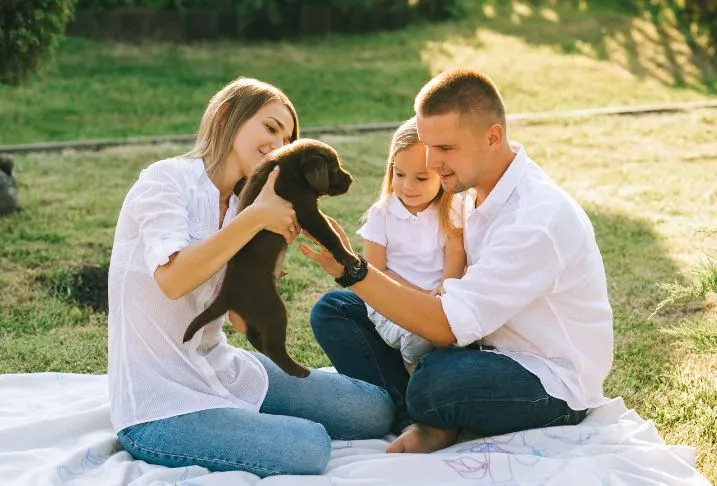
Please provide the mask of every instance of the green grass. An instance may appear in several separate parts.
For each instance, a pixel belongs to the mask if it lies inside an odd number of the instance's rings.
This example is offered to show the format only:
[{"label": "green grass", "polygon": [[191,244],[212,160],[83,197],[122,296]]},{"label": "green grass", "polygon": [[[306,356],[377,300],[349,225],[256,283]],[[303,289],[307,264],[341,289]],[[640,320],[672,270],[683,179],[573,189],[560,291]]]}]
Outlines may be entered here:
[{"label": "green grass", "polygon": [[431,76],[450,66],[474,67],[488,73],[500,86],[511,113],[693,100],[717,93],[717,73],[709,60],[714,58],[700,38],[683,32],[669,15],[633,13],[596,6],[599,2],[464,0],[465,11],[457,21],[413,26],[404,30],[368,36],[336,36],[281,43],[215,42],[185,46],[150,43],[139,45],[105,44],[72,38],[63,43],[45,77],[21,87],[0,87],[0,145],[62,140],[194,133],[208,99],[226,83],[238,75],[256,77],[277,84],[294,100],[304,126],[402,120],[410,116],[413,96]]},{"label": "green grass", "polygon": [[[717,360],[717,308],[713,293],[703,299],[667,306],[650,319],[658,304],[670,295],[657,284],[676,281],[685,286],[695,284],[694,271],[704,260],[705,251],[717,247],[717,192],[712,175],[717,172],[717,110],[634,117],[607,117],[511,127],[511,137],[525,144],[530,155],[586,208],[594,224],[607,271],[611,301],[615,312],[615,365],[605,387],[609,396],[620,395],[645,418],[654,420],[666,443],[697,446],[699,468],[712,482],[717,481]],[[0,222],[0,373],[48,371],[106,373],[106,315],[75,304],[66,296],[78,268],[105,263],[111,248],[114,224],[124,195],[142,167],[159,158],[182,152],[186,147],[168,146],[147,148],[117,148],[95,153],[39,154],[17,157],[17,173],[23,211]],[[324,200],[322,207],[353,232],[359,226],[359,217],[375,198],[383,168],[388,133],[353,137],[330,137],[325,139],[339,150],[357,180],[347,196]],[[335,284],[291,246],[286,265],[289,274],[281,283],[282,296],[288,304],[291,325],[289,339],[290,353],[308,366],[328,365],[327,358],[315,342],[309,329],[308,312],[318,297]],[[232,344],[247,347],[246,341],[227,327]]]}]

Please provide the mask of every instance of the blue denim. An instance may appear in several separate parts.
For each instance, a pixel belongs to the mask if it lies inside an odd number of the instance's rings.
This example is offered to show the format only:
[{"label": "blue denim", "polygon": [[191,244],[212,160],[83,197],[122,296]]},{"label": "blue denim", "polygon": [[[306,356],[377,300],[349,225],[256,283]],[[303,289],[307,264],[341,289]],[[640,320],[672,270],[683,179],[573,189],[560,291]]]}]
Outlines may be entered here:
[{"label": "blue denim", "polygon": [[255,354],[268,372],[269,388],[259,413],[243,409],[223,408],[205,410],[131,426],[118,432],[118,437],[123,447],[136,458],[149,463],[171,467],[198,465],[213,471],[241,470],[250,472],[262,477],[281,474],[321,474],[327,465],[331,449],[331,439],[351,440],[383,437],[388,432],[394,417],[394,407],[387,392],[376,386],[335,373],[312,370],[308,378],[298,378],[287,375],[264,355]]},{"label": "blue denim", "polygon": [[398,434],[413,421],[445,429],[459,428],[484,436],[489,436],[548,426],[578,424],[585,416],[587,411],[573,411],[565,401],[552,397],[546,392],[538,378],[511,358],[474,347],[459,348],[453,346],[429,352],[419,361],[410,379],[404,367],[400,352],[390,347],[380,338],[368,316],[364,302],[349,290],[336,290],[325,294],[312,309],[311,324],[315,337],[340,373],[380,386],[388,391],[396,407],[396,418],[391,430]]}]

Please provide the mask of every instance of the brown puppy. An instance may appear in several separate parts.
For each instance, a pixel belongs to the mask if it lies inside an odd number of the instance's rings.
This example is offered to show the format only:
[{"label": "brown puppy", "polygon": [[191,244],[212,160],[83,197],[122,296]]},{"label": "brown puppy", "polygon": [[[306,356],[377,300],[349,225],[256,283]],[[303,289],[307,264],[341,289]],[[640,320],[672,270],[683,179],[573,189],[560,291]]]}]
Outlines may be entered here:
[{"label": "brown puppy", "polygon": [[[295,362],[288,354],[285,347],[287,320],[287,313],[276,287],[276,280],[287,245],[283,237],[264,229],[230,259],[219,295],[213,303],[190,323],[183,338],[185,343],[203,326],[231,309],[243,318],[247,326],[247,338],[256,349],[270,358],[288,374],[300,377],[308,377],[308,369]],[[253,172],[241,190],[238,211],[243,210],[255,200],[275,166],[280,165],[280,171],[275,183],[275,193],[293,204],[299,225],[330,251],[337,260],[345,265],[358,265],[358,261],[343,245],[341,240],[318,207],[318,198],[323,195],[340,195],[347,191],[352,181],[351,175],[342,167],[338,154],[329,145],[310,139],[301,139],[270,154]]]}]

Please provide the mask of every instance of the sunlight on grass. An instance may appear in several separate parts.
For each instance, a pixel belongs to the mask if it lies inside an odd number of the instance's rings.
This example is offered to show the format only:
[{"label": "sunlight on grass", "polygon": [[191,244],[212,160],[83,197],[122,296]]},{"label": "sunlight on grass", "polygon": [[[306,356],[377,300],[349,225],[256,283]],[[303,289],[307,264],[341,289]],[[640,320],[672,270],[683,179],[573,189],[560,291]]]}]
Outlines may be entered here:
[{"label": "sunlight on grass", "polygon": [[475,67],[491,75],[500,86],[512,112],[547,111],[618,105],[632,105],[703,99],[717,92],[714,54],[705,51],[697,39],[690,38],[677,28],[673,19],[599,7],[593,1],[577,8],[572,3],[465,0],[463,12],[456,20],[432,24],[413,25],[407,29],[364,36],[335,35],[292,42],[210,42],[185,45],[146,43],[139,45],[97,43],[72,37],[62,44],[45,78],[17,87],[0,86],[0,144],[91,138],[103,138],[194,133],[208,98],[236,76],[257,77],[283,88],[295,103],[304,126],[328,125],[402,120],[410,116],[413,96],[432,75],[449,66]]},{"label": "sunlight on grass", "polygon": [[[717,109],[674,114],[566,120],[545,124],[525,124],[509,126],[510,137],[526,145],[529,155],[584,206],[592,220],[606,267],[610,297],[615,315],[615,363],[605,387],[608,396],[620,396],[644,418],[654,420],[666,443],[697,446],[699,470],[714,482],[717,478],[717,435],[714,418],[717,413],[717,308],[714,297],[665,307],[650,320],[650,315],[667,294],[657,284],[676,280],[684,285],[701,280],[688,278],[704,259],[706,249],[717,248],[717,198],[713,174],[717,173]],[[53,371],[105,373],[106,369],[106,316],[55,293],[57,286],[37,284],[43,278],[61,282],[60,290],[68,288],[67,276],[79,268],[100,264],[109,257],[114,223],[124,196],[140,170],[154,160],[183,152],[184,146],[114,148],[95,153],[37,154],[18,156],[16,170],[23,211],[3,219],[0,230],[0,354],[0,373]],[[347,196],[324,199],[320,207],[345,225],[357,250],[361,248],[355,232],[361,214],[374,200],[384,167],[390,133],[326,138],[341,154],[356,181]],[[309,366],[325,366],[329,361],[313,339],[307,317],[316,298],[336,285],[291,245],[286,262],[287,277],[280,282],[280,292],[288,307],[290,322],[288,341],[291,354]],[[245,340],[228,328],[232,344],[249,347]]]}]

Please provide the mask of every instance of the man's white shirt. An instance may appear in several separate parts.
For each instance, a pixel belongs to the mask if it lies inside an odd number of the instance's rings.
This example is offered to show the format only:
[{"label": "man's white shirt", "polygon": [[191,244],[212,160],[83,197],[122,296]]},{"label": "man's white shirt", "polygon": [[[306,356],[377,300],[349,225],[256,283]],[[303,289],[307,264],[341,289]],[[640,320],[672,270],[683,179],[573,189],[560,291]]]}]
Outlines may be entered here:
[{"label": "man's white shirt", "polygon": [[582,208],[530,159],[521,145],[511,144],[516,156],[488,197],[477,208],[475,194],[472,190],[466,193],[464,212],[464,241],[468,267],[463,279],[446,279],[441,303],[459,347],[478,341],[495,347],[495,352],[512,358],[538,377],[549,395],[565,400],[574,411],[595,407],[606,401],[601,387],[612,366],[613,352],[612,310],[609,303],[604,268],[591,223]]}]

